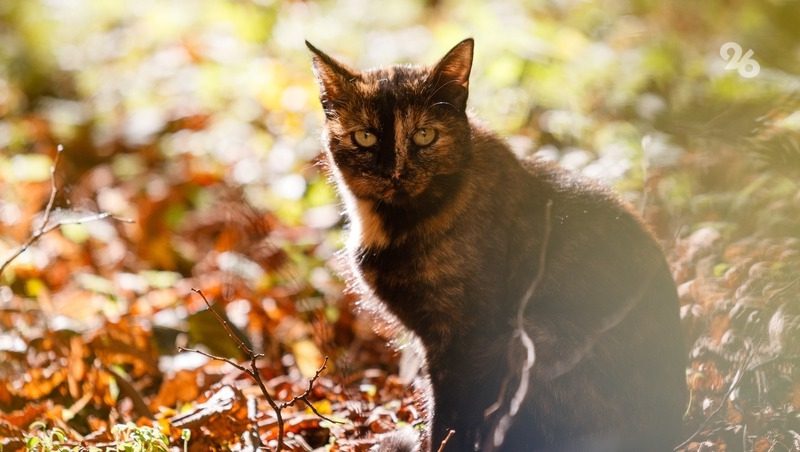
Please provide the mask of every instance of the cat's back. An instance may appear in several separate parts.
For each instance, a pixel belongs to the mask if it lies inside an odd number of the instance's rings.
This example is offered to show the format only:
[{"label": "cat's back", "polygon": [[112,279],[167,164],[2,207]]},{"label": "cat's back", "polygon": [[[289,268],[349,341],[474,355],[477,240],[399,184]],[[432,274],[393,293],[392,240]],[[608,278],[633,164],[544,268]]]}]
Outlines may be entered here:
[{"label": "cat's back", "polygon": [[606,432],[619,450],[637,450],[631,444],[652,443],[655,450],[664,450],[680,435],[680,421],[685,397],[684,374],[685,357],[681,340],[676,289],[662,249],[637,213],[604,185],[563,169],[554,163],[534,158],[517,160],[500,140],[478,140],[485,154],[484,173],[496,179],[498,188],[489,194],[495,204],[505,205],[492,220],[507,237],[510,307],[514,309],[536,273],[544,253],[544,276],[530,303],[527,316],[536,347],[535,394],[530,397],[527,414],[536,420],[533,427],[525,422],[512,432],[509,444],[530,444],[552,434],[569,438],[587,431]]},{"label": "cat's back", "polygon": [[[498,211],[492,218],[495,225],[510,222],[511,233],[524,236],[543,234],[545,220],[549,222],[555,239],[562,236],[575,242],[584,237],[596,239],[618,237],[629,243],[631,239],[638,240],[657,259],[662,259],[662,254],[647,226],[630,204],[622,200],[606,185],[575,172],[566,170],[554,162],[533,156],[518,158],[504,141],[479,123],[473,123],[474,161],[472,167],[474,178],[479,180],[480,192],[476,203],[480,204],[482,199]],[[624,252],[631,247],[625,246],[618,251]]]}]

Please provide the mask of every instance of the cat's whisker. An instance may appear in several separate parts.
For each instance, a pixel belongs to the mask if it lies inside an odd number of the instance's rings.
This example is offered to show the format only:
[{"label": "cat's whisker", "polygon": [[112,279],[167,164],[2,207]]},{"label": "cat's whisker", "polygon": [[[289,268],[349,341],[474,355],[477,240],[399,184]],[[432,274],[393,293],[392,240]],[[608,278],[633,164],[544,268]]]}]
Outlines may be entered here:
[{"label": "cat's whisker", "polygon": [[442,101],[438,102],[437,102],[431,105],[429,108],[432,108],[441,105],[446,105],[453,108],[453,109],[458,110],[458,108],[454,105],[448,102]]},{"label": "cat's whisker", "polygon": [[[426,100],[426,104],[428,103],[438,94],[445,88],[449,86],[454,84],[458,84],[458,80],[449,80],[444,83],[438,83],[433,86],[437,86],[434,91],[430,94]],[[438,81],[438,76],[437,79]]]}]

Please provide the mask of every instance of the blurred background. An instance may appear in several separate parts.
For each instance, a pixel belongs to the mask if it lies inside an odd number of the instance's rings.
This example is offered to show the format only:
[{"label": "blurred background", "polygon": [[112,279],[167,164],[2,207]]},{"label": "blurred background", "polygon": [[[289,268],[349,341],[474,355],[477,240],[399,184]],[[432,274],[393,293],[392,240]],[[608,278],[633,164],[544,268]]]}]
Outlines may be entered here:
[{"label": "blurred background", "polygon": [[[176,400],[149,397],[169,392],[175,369],[197,368],[196,359],[175,354],[175,343],[203,346],[222,355],[238,356],[236,348],[211,339],[225,335],[190,288],[198,287],[217,302],[278,374],[310,376],[326,355],[336,376],[371,367],[395,373],[397,358],[351,310],[355,297],[346,293],[335,254],[341,246],[343,222],[336,194],[318,167],[322,114],[304,40],[359,68],[401,63],[432,64],[465,36],[477,40],[469,103],[475,114],[504,136],[519,155],[546,158],[612,185],[643,213],[666,248],[681,290],[682,314],[693,396],[686,424],[696,426],[721,403],[727,404],[717,430],[699,436],[714,445],[731,437],[742,448],[798,444],[800,312],[796,280],[800,247],[800,2],[792,0],[656,1],[370,1],[173,0],[1,0],[0,5],[0,258],[11,254],[36,228],[50,193],[50,174],[58,144],[64,147],[55,176],[59,190],[52,222],[103,210],[133,223],[108,220],[61,227],[29,248],[0,275],[0,356],[5,358],[0,366],[0,408],[17,409],[47,399],[71,401],[80,397],[57,372],[31,375],[31,369],[64,366],[63,338],[42,344],[37,340],[59,330],[88,344],[80,359],[96,358],[120,365],[140,385],[150,406],[175,406]],[[116,328],[142,338],[105,351],[92,340]],[[92,415],[127,419],[136,417],[98,396]],[[95,429],[89,417],[78,416],[68,427],[79,433]],[[741,368],[736,397],[725,392]],[[183,395],[182,403],[193,401],[200,392]],[[30,348],[51,353],[36,359]]]}]

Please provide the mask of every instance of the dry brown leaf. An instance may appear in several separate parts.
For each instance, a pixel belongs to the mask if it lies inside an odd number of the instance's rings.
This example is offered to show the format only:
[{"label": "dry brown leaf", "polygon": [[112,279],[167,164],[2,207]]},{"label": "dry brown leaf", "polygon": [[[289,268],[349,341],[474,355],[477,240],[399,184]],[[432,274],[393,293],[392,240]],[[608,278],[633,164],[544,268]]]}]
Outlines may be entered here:
[{"label": "dry brown leaf", "polygon": [[197,435],[215,438],[219,441],[231,441],[237,438],[242,432],[246,430],[249,423],[248,419],[246,398],[239,389],[229,385],[222,385],[214,390],[205,401],[196,405],[190,412],[178,415],[168,419],[175,428],[191,428],[193,438]]},{"label": "dry brown leaf", "polygon": [[173,375],[166,378],[162,384],[157,395],[150,403],[151,408],[154,412],[160,407],[175,407],[179,403],[187,403],[196,400],[199,396],[204,385],[203,380],[203,373],[199,370],[180,370]]},{"label": "dry brown leaf", "polygon": [[74,398],[80,397],[80,385],[86,374],[86,365],[84,359],[86,352],[86,347],[80,336],[76,336],[70,339],[70,344],[67,369],[68,371],[68,386],[70,395]]},{"label": "dry brown leaf", "polygon": [[122,365],[130,367],[130,374],[136,378],[148,375],[158,375],[158,352],[156,348],[150,330],[126,317],[115,323],[108,322],[104,328],[92,334],[88,344],[96,357],[106,366]]},{"label": "dry brown leaf", "polygon": [[51,402],[45,402],[43,403],[33,403],[27,404],[24,408],[8,413],[0,413],[0,420],[1,420],[15,427],[25,429],[33,422],[41,418],[44,414],[48,412],[51,407]]}]

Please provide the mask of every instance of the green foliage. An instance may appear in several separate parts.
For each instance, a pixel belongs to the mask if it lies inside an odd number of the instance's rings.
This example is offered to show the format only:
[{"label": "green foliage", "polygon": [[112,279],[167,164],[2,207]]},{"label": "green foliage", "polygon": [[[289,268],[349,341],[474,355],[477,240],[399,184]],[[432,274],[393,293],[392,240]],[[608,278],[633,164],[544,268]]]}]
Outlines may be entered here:
[{"label": "green foliage", "polygon": [[[110,429],[116,446],[115,450],[119,452],[167,452],[169,448],[169,438],[156,427],[141,426],[131,423],[117,424]],[[32,452],[74,452],[86,450],[83,446],[75,445],[69,445],[68,436],[64,430],[57,427],[48,428],[45,423],[37,421],[30,425],[24,437],[24,445],[26,450]],[[181,433],[181,438],[185,451],[191,436],[191,432],[185,428]],[[90,452],[100,451],[101,449],[94,447],[89,447]]]},{"label": "green foliage", "polygon": [[183,442],[183,446],[184,452],[187,452],[189,440],[191,439],[191,430],[187,429],[182,429],[181,434],[181,439]]},{"label": "green foliage", "polygon": [[28,433],[24,435],[24,443],[27,451],[36,452],[69,452],[79,450],[79,447],[70,447],[64,444],[67,440],[67,435],[63,430],[57,427],[53,427],[48,429],[45,423],[37,421],[30,424]]},{"label": "green foliage", "polygon": [[117,452],[167,452],[169,449],[169,438],[165,435],[156,427],[138,426],[132,423],[119,424],[112,427],[111,432],[114,437]]}]

